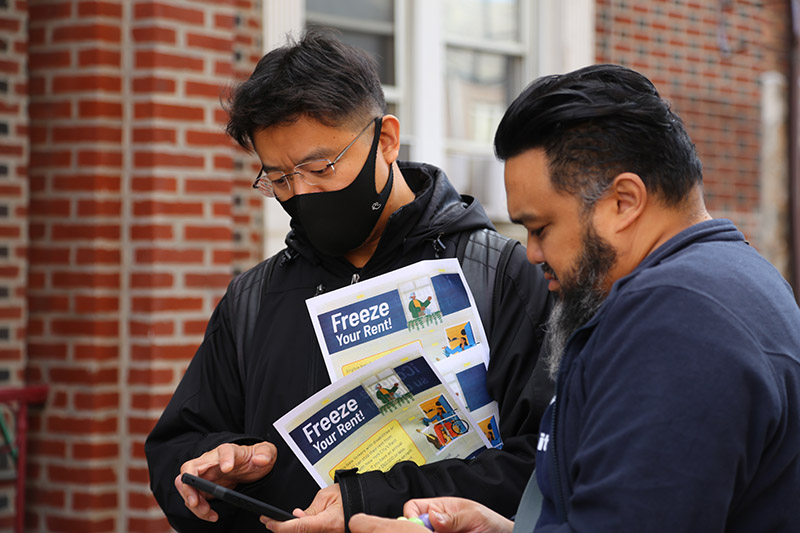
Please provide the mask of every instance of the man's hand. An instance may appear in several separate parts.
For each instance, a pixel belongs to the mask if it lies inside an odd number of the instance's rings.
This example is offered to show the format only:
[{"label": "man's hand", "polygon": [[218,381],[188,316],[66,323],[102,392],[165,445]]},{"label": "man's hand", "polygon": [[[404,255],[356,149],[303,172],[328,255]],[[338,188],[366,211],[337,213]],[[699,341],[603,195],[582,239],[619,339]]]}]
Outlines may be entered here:
[{"label": "man's hand", "polygon": [[[435,531],[441,533],[484,533],[497,532],[510,533],[513,529],[513,522],[476,502],[460,498],[443,497],[437,498],[411,500],[404,505],[404,517],[418,517],[424,513],[428,513],[428,518]],[[392,532],[423,533],[428,530],[424,527],[412,522],[374,517],[362,514],[357,514],[350,521],[349,526],[352,533]]]},{"label": "man's hand", "polygon": [[217,513],[212,510],[207,500],[210,496],[183,483],[181,479],[182,473],[189,473],[209,480],[228,488],[235,488],[238,484],[257,481],[270,472],[276,460],[277,450],[273,444],[265,441],[254,445],[245,446],[225,443],[195,459],[186,462],[181,466],[180,473],[176,478],[174,483],[189,510],[201,519],[214,522],[218,519]]},{"label": "man's hand", "polygon": [[423,526],[413,522],[386,518],[363,514],[356,514],[350,520],[349,525],[351,533],[429,533],[429,530]]},{"label": "man's hand", "polygon": [[320,490],[317,494],[309,507],[304,511],[296,508],[293,513],[298,519],[279,522],[262,515],[260,519],[266,528],[276,533],[342,533],[344,529],[344,514],[340,489],[338,483]]}]

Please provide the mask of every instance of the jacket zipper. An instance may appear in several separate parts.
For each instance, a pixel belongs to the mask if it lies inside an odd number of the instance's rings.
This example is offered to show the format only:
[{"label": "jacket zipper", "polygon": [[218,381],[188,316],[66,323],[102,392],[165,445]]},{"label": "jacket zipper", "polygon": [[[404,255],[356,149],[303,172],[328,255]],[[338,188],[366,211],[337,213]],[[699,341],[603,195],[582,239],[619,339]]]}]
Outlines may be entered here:
[{"label": "jacket zipper", "polygon": [[[311,396],[317,392],[316,375],[316,369],[318,365],[318,360],[323,359],[323,356],[320,348],[317,344],[316,351],[317,357],[312,358],[309,365],[309,392],[308,396]],[[326,289],[324,284],[321,283],[316,286],[314,297],[324,293]],[[351,278],[350,284],[356,284],[360,279],[359,273],[354,273]]]},{"label": "jacket zipper", "polygon": [[[315,342],[315,347],[316,357],[312,357],[309,362],[308,397],[312,396],[319,390],[316,380],[316,370],[318,365],[318,361],[322,359],[323,357],[319,344]],[[317,296],[325,292],[326,286],[321,283],[316,286],[314,296]]]},{"label": "jacket zipper", "polygon": [[562,355],[561,364],[556,380],[556,400],[554,405],[551,426],[552,459],[554,470],[554,479],[556,491],[556,506],[557,510],[560,514],[560,520],[567,521],[567,511],[566,500],[564,495],[560,469],[559,468],[556,432],[556,424],[559,407],[559,403],[558,398],[563,397],[563,391],[564,379],[567,375],[566,365],[567,361],[566,356],[567,350],[578,334],[588,330],[589,327],[594,328],[595,323],[600,310],[585,324],[572,333],[567,340],[564,346],[564,355]]},{"label": "jacket zipper", "polygon": [[563,521],[566,521],[566,507],[561,480],[559,465],[557,454],[556,429],[556,422],[558,413],[559,397],[558,382],[556,388],[556,401],[554,402],[551,423],[551,441],[553,474],[553,480],[555,485],[556,505],[559,514],[559,518]]},{"label": "jacket zipper", "polygon": [[[559,371],[556,377],[555,398],[551,423],[552,462],[554,470],[553,480],[555,485],[556,507],[560,519],[566,522],[567,518],[567,510],[558,458],[558,450],[556,434],[557,428],[557,420],[559,408],[559,398],[562,397],[562,389],[567,372],[566,366],[562,366]],[[567,362],[565,355],[568,347],[574,339],[579,331],[585,327],[585,325],[571,334],[564,346],[560,365],[565,365]]]},{"label": "jacket zipper", "polygon": [[445,251],[447,247],[441,239],[444,235],[444,233],[439,233],[435,238],[430,240],[432,246],[434,250],[434,256],[436,259],[440,258],[440,254]]}]

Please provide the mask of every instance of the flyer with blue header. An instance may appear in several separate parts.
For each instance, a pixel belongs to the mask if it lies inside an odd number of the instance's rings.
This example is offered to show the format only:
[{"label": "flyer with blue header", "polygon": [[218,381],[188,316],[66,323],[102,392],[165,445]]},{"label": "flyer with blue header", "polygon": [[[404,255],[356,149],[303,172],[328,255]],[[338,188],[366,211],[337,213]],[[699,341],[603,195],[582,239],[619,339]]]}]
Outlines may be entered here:
[{"label": "flyer with blue header", "polygon": [[454,394],[460,406],[470,413],[493,447],[502,447],[502,441],[498,426],[498,407],[486,390],[486,373],[490,354],[486,335],[473,296],[456,258],[420,262],[307,300],[307,305],[330,378],[334,382],[400,349],[415,346],[425,355]]},{"label": "flyer with blue header", "polygon": [[454,458],[470,458],[485,450],[490,444],[474,419],[466,412],[418,344],[412,343],[347,375],[316,394],[276,421],[275,427],[315,480],[323,487],[332,484],[335,470],[357,468],[362,472],[373,470],[387,471],[397,462],[409,460],[420,466],[433,461]]}]

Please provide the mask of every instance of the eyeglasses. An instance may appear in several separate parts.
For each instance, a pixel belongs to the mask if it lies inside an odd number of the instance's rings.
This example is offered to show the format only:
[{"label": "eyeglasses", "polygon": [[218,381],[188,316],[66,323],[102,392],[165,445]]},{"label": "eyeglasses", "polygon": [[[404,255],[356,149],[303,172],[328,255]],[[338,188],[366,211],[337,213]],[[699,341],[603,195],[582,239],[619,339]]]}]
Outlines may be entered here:
[{"label": "eyeglasses", "polygon": [[278,170],[265,172],[263,166],[251,187],[260,191],[266,197],[282,199],[287,198],[292,195],[293,191],[292,183],[297,175],[308,185],[317,185],[335,176],[336,172],[335,165],[344,155],[351,146],[365,133],[371,124],[376,123],[380,117],[376,117],[362,129],[359,133],[332,161],[328,159],[318,159],[302,163],[294,167],[293,171],[285,174]]}]

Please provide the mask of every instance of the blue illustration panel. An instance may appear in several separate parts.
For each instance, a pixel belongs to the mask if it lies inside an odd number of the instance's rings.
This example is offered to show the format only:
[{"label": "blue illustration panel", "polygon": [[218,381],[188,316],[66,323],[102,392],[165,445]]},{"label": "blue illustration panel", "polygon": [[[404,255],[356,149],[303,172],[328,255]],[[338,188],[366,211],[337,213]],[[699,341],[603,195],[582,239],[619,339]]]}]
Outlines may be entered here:
[{"label": "blue illustration panel", "polygon": [[478,409],[490,403],[492,399],[489,394],[486,387],[486,370],[484,365],[478,364],[463,371],[456,374],[456,376],[463,393],[465,401],[470,411]]},{"label": "blue illustration panel", "polygon": [[466,290],[459,275],[450,273],[446,273],[432,277],[431,281],[434,288],[441,312],[445,316],[467,308],[470,304]]}]

